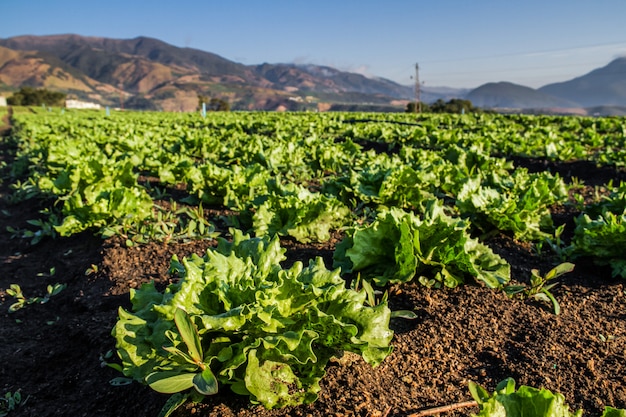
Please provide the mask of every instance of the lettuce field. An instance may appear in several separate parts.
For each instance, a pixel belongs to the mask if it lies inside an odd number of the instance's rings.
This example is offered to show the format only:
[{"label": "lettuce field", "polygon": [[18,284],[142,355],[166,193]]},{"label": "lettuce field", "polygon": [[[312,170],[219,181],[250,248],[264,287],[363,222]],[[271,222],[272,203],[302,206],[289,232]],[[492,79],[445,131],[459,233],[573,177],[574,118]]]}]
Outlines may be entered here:
[{"label": "lettuce field", "polygon": [[0,248],[0,416],[328,416],[415,417],[434,407],[451,405],[447,415],[496,415],[504,409],[533,408],[537,415],[626,416],[626,118],[606,118],[481,114],[265,113],[240,112],[199,114],[78,111],[15,107],[1,113]]}]

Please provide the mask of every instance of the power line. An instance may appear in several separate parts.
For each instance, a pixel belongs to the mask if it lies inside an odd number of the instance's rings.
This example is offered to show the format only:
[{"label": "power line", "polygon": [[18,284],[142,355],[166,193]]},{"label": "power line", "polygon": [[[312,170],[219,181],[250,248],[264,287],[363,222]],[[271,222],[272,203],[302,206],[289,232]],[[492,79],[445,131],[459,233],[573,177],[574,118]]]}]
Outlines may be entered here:
[{"label": "power line", "polygon": [[608,47],[621,46],[626,47],[626,41],[617,41],[619,42],[603,43],[586,45],[582,46],[562,48],[548,49],[533,51],[510,53],[495,54],[462,58],[456,58],[432,60],[428,60],[424,62],[431,63],[460,62],[500,58],[517,57],[527,57],[542,54],[551,54],[563,52],[574,51],[585,49],[604,47]]}]

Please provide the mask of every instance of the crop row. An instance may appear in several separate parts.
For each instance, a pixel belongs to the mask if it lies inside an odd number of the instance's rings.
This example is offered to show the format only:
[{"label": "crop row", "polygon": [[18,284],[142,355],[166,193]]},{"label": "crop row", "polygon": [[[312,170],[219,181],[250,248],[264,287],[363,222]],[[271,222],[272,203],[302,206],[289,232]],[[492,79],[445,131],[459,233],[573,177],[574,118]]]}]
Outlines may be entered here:
[{"label": "crop row", "polygon": [[[153,203],[175,189],[186,193],[179,201],[196,207],[200,204],[226,207],[239,213],[233,224],[257,234],[290,236],[302,242],[329,240],[331,231],[370,222],[383,210],[392,207],[419,212],[434,200],[444,201],[447,215],[467,221],[472,233],[505,232],[521,240],[540,241],[554,234],[550,206],[567,202],[571,186],[549,172],[533,173],[513,165],[504,156],[551,158],[551,148],[577,149],[575,159],[586,158],[602,163],[626,160],[620,153],[626,136],[619,119],[555,118],[542,116],[436,115],[410,124],[406,115],[388,115],[376,122],[373,115],[347,119],[343,114],[296,114],[286,115],[243,113],[221,114],[208,116],[144,113],[116,114],[108,118],[96,113],[54,114],[20,114],[15,121],[19,151],[13,174],[24,180],[16,184],[16,198],[39,196],[57,200],[37,236],[56,233],[65,236],[89,229],[99,230],[105,237],[117,232],[134,236],[140,241],[150,237],[205,236],[216,233],[198,210],[182,209],[168,212]],[[610,198],[586,209],[579,200],[584,216],[580,218],[575,247],[569,248],[571,255],[596,256],[599,262],[612,264],[615,275],[624,275],[623,262],[615,253],[594,249],[603,239],[618,239],[623,228],[624,188],[614,188]]]}]

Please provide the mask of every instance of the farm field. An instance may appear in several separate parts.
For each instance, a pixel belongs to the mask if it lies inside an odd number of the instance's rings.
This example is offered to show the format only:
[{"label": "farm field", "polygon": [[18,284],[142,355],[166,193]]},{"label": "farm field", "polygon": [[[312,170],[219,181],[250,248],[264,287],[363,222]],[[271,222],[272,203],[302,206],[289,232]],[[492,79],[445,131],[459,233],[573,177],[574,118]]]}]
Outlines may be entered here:
[{"label": "farm field", "polygon": [[[504,379],[562,394],[570,409],[600,416],[605,406],[626,409],[626,184],[626,122],[623,118],[469,115],[219,113],[199,114],[79,112],[17,108],[1,115],[0,252],[0,398],[20,392],[21,400],[7,416],[157,416],[170,397],[132,379],[168,382],[164,374],[148,376],[146,368],[189,375],[209,367],[217,376],[218,392],[199,403],[188,401],[173,412],[172,416],[409,416],[424,409],[472,400],[468,385],[472,381],[491,391]],[[195,356],[183,330],[187,319],[176,314],[182,304],[202,340],[203,358],[183,366],[173,347]],[[563,274],[548,282],[536,283],[560,264]],[[453,416],[479,413],[476,406],[445,413]],[[210,392],[212,378],[202,371],[201,386]],[[253,277],[243,286],[235,285],[240,276]]]}]

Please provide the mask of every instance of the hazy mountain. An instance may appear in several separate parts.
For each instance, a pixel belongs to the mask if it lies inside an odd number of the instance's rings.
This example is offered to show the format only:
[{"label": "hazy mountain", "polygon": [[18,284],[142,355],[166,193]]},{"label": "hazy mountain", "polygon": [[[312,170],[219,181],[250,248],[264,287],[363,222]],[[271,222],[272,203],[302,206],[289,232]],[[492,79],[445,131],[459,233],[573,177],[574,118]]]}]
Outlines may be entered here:
[{"label": "hazy mountain", "polygon": [[604,115],[623,115],[626,107],[626,57],[615,59],[604,67],[592,71],[587,74],[565,82],[555,83],[544,86],[536,90],[531,88],[506,82],[494,83],[487,83],[469,92],[465,97],[478,107],[515,109],[540,113],[575,114]]},{"label": "hazy mountain", "polygon": [[626,106],[626,57],[622,57],[614,60],[604,67],[594,70],[583,76],[564,82],[550,84],[539,88],[541,92],[572,101],[576,102],[585,107],[608,105]]},{"label": "hazy mountain", "polygon": [[560,107],[579,107],[577,103],[562,98],[558,98],[531,88],[508,82],[499,82],[497,83],[488,83],[480,86],[470,91],[465,97],[478,107],[489,108],[514,108],[518,109],[535,108]]},{"label": "hazy mountain", "polygon": [[280,85],[283,89],[295,91],[334,92],[352,92],[365,94],[380,95],[401,99],[411,99],[413,95],[413,89],[382,78],[370,78],[361,74],[342,71],[326,66],[321,66],[310,64],[303,65],[291,64],[270,64],[266,63],[255,67],[257,74],[277,85]]}]

